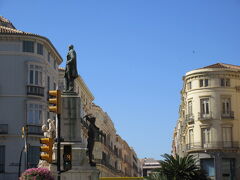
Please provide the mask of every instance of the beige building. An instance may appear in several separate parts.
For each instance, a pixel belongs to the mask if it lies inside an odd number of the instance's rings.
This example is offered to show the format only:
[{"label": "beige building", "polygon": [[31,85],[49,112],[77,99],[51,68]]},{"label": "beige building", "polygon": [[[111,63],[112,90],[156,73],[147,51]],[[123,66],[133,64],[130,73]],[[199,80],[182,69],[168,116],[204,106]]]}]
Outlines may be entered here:
[{"label": "beige building", "polygon": [[156,160],[152,158],[145,158],[140,160],[142,168],[142,176],[145,177],[149,176],[152,172],[153,174],[153,171],[161,167],[160,164],[159,160]]},{"label": "beige building", "polygon": [[99,106],[93,104],[92,113],[96,118],[96,125],[100,128],[101,134],[99,137],[98,142],[96,142],[94,150],[94,157],[97,162],[97,167],[100,171],[100,177],[138,177],[141,175],[140,164],[139,160],[136,154],[132,148],[130,148],[126,141],[124,141],[117,133],[116,135],[116,130],[112,121],[108,114],[102,110]]},{"label": "beige building", "polygon": [[211,179],[220,180],[235,180],[240,179],[240,126],[240,66],[230,65],[228,64],[218,63],[188,72],[183,78],[183,88],[181,92],[181,103],[179,111],[179,119],[174,131],[173,144],[173,154],[178,154],[181,156],[188,154],[193,154],[199,161],[201,168],[203,168]]}]

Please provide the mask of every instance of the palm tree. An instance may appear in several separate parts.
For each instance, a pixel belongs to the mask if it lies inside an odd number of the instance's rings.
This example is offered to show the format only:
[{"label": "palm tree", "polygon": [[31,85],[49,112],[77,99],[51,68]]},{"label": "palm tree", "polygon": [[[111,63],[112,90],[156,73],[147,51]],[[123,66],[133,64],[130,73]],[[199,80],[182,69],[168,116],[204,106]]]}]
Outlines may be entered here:
[{"label": "palm tree", "polygon": [[167,177],[162,174],[159,174],[161,173],[157,170],[156,169],[153,173],[149,174],[150,175],[145,178],[147,180],[169,180],[166,178]]},{"label": "palm tree", "polygon": [[192,155],[190,155],[183,157],[179,157],[177,154],[175,158],[174,156],[167,154],[165,154],[161,157],[164,157],[164,160],[161,160],[160,163],[161,168],[157,169],[156,170],[153,174],[148,177],[149,180],[207,180],[207,178],[204,172],[196,165],[196,161]]}]

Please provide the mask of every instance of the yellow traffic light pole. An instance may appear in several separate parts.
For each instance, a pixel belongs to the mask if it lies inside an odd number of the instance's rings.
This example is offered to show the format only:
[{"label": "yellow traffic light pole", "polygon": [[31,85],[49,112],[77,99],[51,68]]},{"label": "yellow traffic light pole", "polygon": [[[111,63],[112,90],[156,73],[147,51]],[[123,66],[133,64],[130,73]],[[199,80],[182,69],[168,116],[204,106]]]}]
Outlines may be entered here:
[{"label": "yellow traffic light pole", "polygon": [[45,154],[41,154],[40,157],[41,160],[45,160],[49,163],[52,163],[52,158],[53,152],[52,147],[53,149],[53,139],[51,138],[41,138],[40,141],[41,144],[45,144],[45,145],[40,147],[40,151],[44,153]]},{"label": "yellow traffic light pole", "polygon": [[61,158],[60,152],[61,144],[61,136],[60,131],[61,133],[61,126],[60,128],[61,122],[60,124],[61,116],[61,91],[59,90],[51,90],[50,92],[49,90],[49,95],[52,96],[53,96],[53,98],[49,98],[49,104],[51,104],[54,106],[49,106],[49,111],[52,112],[56,113],[57,129],[57,168],[58,178],[56,179],[60,180],[61,178]]}]

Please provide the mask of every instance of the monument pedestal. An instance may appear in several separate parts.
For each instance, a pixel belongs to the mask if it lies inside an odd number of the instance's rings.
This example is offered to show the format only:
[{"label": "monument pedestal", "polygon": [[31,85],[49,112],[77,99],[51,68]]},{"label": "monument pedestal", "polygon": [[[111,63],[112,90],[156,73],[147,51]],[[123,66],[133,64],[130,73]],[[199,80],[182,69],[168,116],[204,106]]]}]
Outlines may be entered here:
[{"label": "monument pedestal", "polygon": [[[81,118],[80,114],[81,106],[80,107],[81,99],[76,93],[72,92],[70,93],[62,93],[62,107],[61,130],[61,137],[65,140],[61,144],[61,169],[64,170],[64,163],[63,159],[66,147],[70,147],[71,155],[71,169],[67,171],[61,173],[61,180],[99,180],[99,170],[95,167],[90,166],[88,157],[86,153],[87,149],[82,142],[81,131]],[[57,179],[57,169],[55,165],[50,165],[50,170]],[[57,151],[56,144],[55,142],[54,153],[55,158]]]}]

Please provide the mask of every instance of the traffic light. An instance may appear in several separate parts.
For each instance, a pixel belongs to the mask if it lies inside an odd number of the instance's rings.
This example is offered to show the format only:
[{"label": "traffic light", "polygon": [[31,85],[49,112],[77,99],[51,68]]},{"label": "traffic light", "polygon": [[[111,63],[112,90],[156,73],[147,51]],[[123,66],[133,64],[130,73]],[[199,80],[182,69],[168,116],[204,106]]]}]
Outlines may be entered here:
[{"label": "traffic light", "polygon": [[40,138],[40,143],[44,145],[42,146],[40,146],[40,158],[41,160],[45,160],[49,163],[52,163],[53,147],[53,139],[51,138]]},{"label": "traffic light", "polygon": [[53,104],[49,106],[49,111],[52,112],[53,112],[57,114],[61,114],[61,91],[59,90],[50,90],[49,93],[49,97],[50,97],[48,101],[50,105],[51,104]]},{"label": "traffic light", "polygon": [[64,145],[63,160],[63,165],[64,171],[68,171],[68,170],[72,169],[72,149],[71,145]]}]

